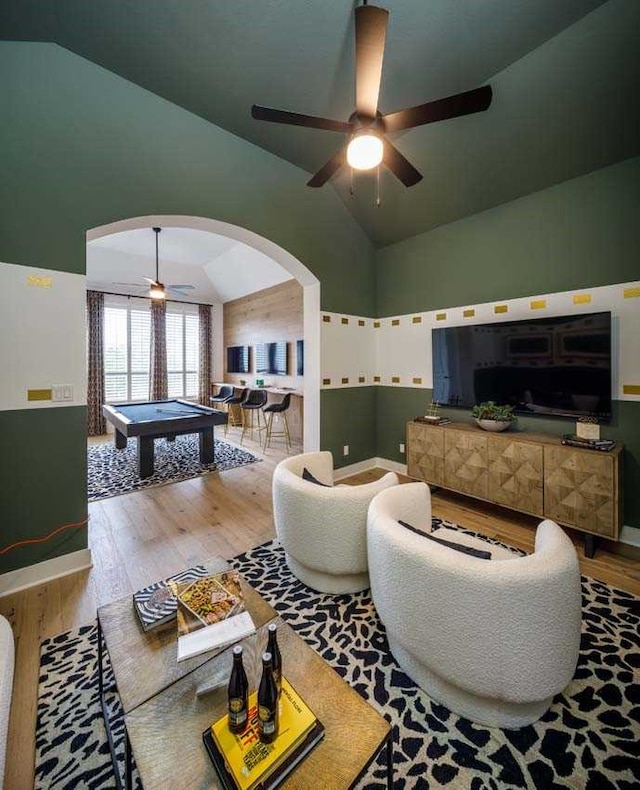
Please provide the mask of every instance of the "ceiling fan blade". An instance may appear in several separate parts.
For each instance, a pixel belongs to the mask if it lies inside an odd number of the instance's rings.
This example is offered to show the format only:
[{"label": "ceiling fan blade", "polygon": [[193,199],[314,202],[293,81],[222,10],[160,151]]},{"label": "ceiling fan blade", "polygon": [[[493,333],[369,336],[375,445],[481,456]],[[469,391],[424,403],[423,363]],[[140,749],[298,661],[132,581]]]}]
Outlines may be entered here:
[{"label": "ceiling fan blade", "polygon": [[372,118],[376,117],[381,80],[384,51],[389,12],[385,9],[367,5],[363,5],[355,8],[356,78],[356,112],[359,116]]},{"label": "ceiling fan blade", "polygon": [[386,132],[393,132],[412,128],[417,126],[478,112],[486,110],[492,102],[492,87],[487,85],[482,87],[410,108],[383,116],[384,128]]},{"label": "ceiling fan blade", "polygon": [[123,286],[141,288],[146,288],[146,286],[140,283],[122,282],[115,282],[115,281],[111,283],[112,285]]},{"label": "ceiling fan blade", "polygon": [[253,105],[251,109],[252,117],[259,120],[285,124],[294,125],[332,131],[343,132],[351,132],[351,125],[348,123],[329,119],[270,108]]},{"label": "ceiling fan blade", "polygon": [[171,284],[170,286],[166,286],[168,287],[175,290],[194,290],[195,286],[191,284]]},{"label": "ceiling fan blade", "polygon": [[324,185],[346,161],[346,145],[339,149],[315,175],[307,182],[307,186],[314,187],[320,187]]},{"label": "ceiling fan blade", "polygon": [[144,279],[144,280],[152,285],[157,285],[159,281],[155,280],[152,279],[145,276],[143,276],[142,279]]},{"label": "ceiling fan blade", "polygon": [[383,162],[388,168],[406,187],[410,187],[422,180],[423,176],[389,141],[385,139],[384,142]]}]

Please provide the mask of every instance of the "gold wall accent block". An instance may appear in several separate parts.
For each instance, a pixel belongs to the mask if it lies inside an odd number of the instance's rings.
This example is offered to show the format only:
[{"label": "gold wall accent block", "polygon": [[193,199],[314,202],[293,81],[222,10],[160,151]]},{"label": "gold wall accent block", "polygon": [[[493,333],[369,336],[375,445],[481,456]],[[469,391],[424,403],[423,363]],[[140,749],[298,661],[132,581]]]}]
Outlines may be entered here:
[{"label": "gold wall accent block", "polygon": [[381,324],[381,322],[379,321],[374,321],[374,325],[373,323],[374,328],[380,328]]},{"label": "gold wall accent block", "polygon": [[322,318],[323,322],[329,323],[330,321],[331,323],[331,316],[327,315],[323,315]]},{"label": "gold wall accent block", "polygon": [[365,383],[366,379],[365,376],[359,376],[358,381],[359,384]]},{"label": "gold wall accent block", "polygon": [[400,382],[400,377],[398,376],[392,376],[391,378],[391,382],[394,383],[399,384]]},{"label": "gold wall accent block", "polygon": [[503,314],[508,312],[508,305],[498,305],[494,306],[494,313],[497,314]]},{"label": "gold wall accent block", "polygon": [[413,384],[420,385],[422,384],[422,378],[420,377],[413,377],[412,382],[413,380]]},{"label": "gold wall accent block", "polygon": [[343,384],[348,384],[349,382],[349,378],[347,377],[342,377],[341,382]]},{"label": "gold wall accent block", "polygon": [[422,317],[420,316],[413,316],[412,319],[412,323],[414,324],[418,324],[422,323]]},{"label": "gold wall accent block", "polygon": [[475,316],[475,309],[467,309],[463,311],[463,317],[466,318],[470,318]]},{"label": "gold wall accent block", "polygon": [[624,299],[632,298],[640,298],[640,287],[632,287],[624,289],[623,294]]},{"label": "gold wall accent block", "polygon": [[324,378],[322,382],[323,384],[323,386],[327,386],[331,385],[331,379],[329,378]]},{"label": "gold wall accent block", "polygon": [[446,313],[437,313],[436,316],[436,320],[439,321],[446,320]]},{"label": "gold wall accent block", "polygon": [[542,299],[538,299],[540,300],[532,300],[530,303],[530,310],[545,309],[546,307],[546,300]]},{"label": "gold wall accent block", "polygon": [[366,326],[366,321],[363,319],[359,319],[358,321],[358,325],[359,327],[363,327]]},{"label": "gold wall accent block", "polygon": [[623,394],[628,395],[640,395],[640,385],[625,384],[623,387]]},{"label": "gold wall accent block", "polygon": [[50,288],[52,287],[53,279],[51,276],[45,276],[30,274],[27,278],[27,285],[31,287]]},{"label": "gold wall accent block", "polygon": [[381,376],[377,375],[375,375],[373,381],[374,379],[374,383],[380,383],[381,381]]},{"label": "gold wall accent block", "polygon": [[341,323],[344,325],[348,325],[349,323],[349,318],[345,317],[342,317],[341,319]]},{"label": "gold wall accent block", "polygon": [[392,319],[391,324],[393,326],[399,326],[400,324],[400,320],[398,319]]},{"label": "gold wall accent block", "polygon": [[27,390],[27,401],[43,401],[52,400],[52,389],[31,389]]},{"label": "gold wall accent block", "polygon": [[592,299],[591,294],[584,293],[582,294],[575,294],[573,297],[573,304],[587,304],[591,303]]}]

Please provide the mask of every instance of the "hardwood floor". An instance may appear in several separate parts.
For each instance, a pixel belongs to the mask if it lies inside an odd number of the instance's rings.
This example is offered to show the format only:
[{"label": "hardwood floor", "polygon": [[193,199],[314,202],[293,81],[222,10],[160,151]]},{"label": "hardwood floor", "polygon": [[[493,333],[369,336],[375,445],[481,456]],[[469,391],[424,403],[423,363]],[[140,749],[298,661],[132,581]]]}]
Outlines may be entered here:
[{"label": "hardwood floor", "polygon": [[[255,443],[248,442],[244,445],[264,459],[260,462],[219,474],[211,474],[90,504],[89,543],[94,560],[92,569],[0,599],[0,611],[11,621],[16,641],[16,665],[7,755],[5,787],[14,790],[33,789],[35,725],[40,643],[44,638],[92,621],[97,607],[216,553],[228,558],[274,537],[271,503],[271,472],[284,453],[271,449],[263,457]],[[531,552],[537,520],[441,491],[433,494],[433,515],[452,521]],[[640,562],[600,549],[593,560],[585,559],[580,537],[574,534],[583,573],[640,596]],[[365,482],[383,473],[373,469],[341,482]]]}]

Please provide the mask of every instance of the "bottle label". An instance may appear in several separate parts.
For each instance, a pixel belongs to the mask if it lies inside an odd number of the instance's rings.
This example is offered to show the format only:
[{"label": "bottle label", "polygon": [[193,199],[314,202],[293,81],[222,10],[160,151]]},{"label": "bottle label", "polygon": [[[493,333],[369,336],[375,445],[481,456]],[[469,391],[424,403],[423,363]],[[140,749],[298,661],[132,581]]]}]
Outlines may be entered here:
[{"label": "bottle label", "polygon": [[276,724],[275,717],[272,716],[272,711],[266,707],[260,705],[258,715],[262,731],[266,735],[270,735],[274,733],[276,728]]},{"label": "bottle label", "polygon": [[248,713],[246,707],[244,707],[244,700],[241,698],[232,698],[229,702],[229,722],[233,725],[238,725],[246,721]]}]

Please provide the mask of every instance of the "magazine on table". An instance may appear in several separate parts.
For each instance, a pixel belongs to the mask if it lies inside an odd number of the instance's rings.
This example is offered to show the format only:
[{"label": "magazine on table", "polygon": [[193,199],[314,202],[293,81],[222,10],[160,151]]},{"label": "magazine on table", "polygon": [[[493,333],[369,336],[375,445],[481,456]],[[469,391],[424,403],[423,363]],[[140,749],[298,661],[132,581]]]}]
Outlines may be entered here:
[{"label": "magazine on table", "polygon": [[178,648],[177,659],[181,661],[215,648],[223,647],[239,640],[256,631],[251,615],[246,611],[239,571],[229,570],[189,582],[169,582],[177,598]]}]

